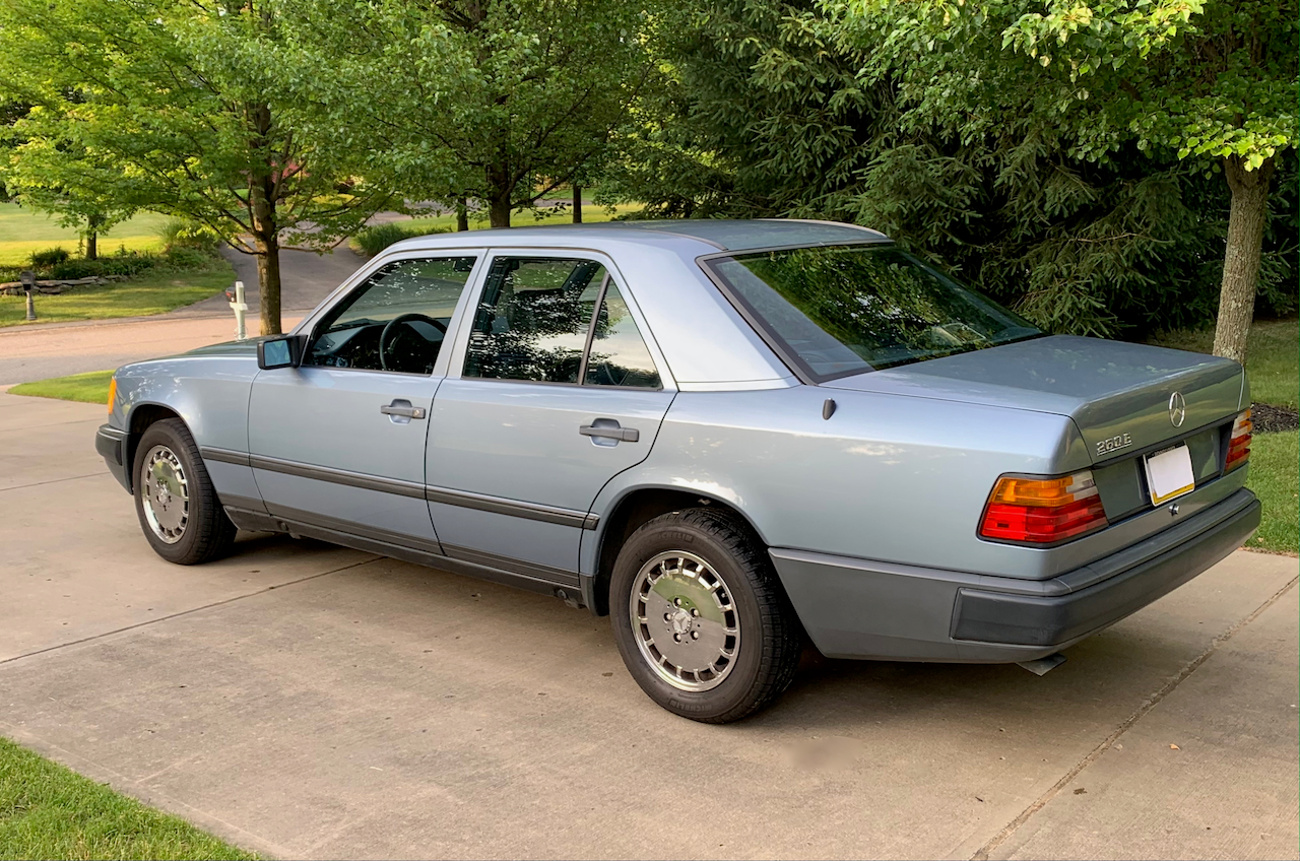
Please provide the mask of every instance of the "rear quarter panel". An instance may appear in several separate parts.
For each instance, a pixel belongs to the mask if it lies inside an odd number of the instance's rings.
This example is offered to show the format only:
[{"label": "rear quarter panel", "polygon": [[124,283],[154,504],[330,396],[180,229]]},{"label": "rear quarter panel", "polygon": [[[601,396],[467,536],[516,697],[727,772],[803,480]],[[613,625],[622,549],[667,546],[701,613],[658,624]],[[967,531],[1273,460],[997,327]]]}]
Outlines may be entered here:
[{"label": "rear quarter panel", "polygon": [[[1089,466],[1089,458],[1081,436],[1068,416],[907,396],[798,387],[744,392],[681,392],[670,409],[647,461],[613,479],[596,500],[592,511],[603,515],[628,493],[645,486],[687,490],[730,503],[749,519],[767,545],[953,570],[1041,579],[1081,565],[1072,555],[986,542],[975,537],[980,515],[998,476],[1012,472],[1051,474]],[[583,541],[583,572],[594,571],[597,541]],[[829,420],[822,419],[823,403],[830,395],[837,405]]]}]

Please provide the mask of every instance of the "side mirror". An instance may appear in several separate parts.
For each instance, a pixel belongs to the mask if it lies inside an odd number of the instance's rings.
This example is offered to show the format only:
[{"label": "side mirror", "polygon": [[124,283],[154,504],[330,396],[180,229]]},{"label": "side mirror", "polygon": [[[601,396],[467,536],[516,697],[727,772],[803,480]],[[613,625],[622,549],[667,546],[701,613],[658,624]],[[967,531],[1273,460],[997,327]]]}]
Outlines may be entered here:
[{"label": "side mirror", "polygon": [[289,367],[299,367],[301,363],[303,343],[305,339],[300,336],[290,335],[258,342],[258,365],[260,369],[267,370]]}]

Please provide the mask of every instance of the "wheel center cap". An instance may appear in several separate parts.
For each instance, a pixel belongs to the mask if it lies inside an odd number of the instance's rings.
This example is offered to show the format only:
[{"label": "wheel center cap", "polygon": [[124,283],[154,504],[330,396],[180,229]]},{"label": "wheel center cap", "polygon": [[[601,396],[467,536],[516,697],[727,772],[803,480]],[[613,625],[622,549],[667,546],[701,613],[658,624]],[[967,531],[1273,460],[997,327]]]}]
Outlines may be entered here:
[{"label": "wheel center cap", "polygon": [[684,635],[688,633],[692,625],[693,617],[690,611],[684,608],[679,608],[672,614],[671,623],[673,629],[673,633],[679,635]]}]

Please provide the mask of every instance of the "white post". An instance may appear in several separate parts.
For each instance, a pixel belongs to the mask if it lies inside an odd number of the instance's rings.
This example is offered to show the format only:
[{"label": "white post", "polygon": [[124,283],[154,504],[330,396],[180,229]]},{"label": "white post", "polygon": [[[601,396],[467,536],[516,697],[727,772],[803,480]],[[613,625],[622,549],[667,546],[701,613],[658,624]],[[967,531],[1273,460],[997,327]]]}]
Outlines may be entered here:
[{"label": "white post", "polygon": [[248,307],[245,298],[245,288],[242,281],[236,281],[234,300],[229,303],[234,313],[236,320],[236,336],[239,341],[247,338],[245,320],[246,312]]}]

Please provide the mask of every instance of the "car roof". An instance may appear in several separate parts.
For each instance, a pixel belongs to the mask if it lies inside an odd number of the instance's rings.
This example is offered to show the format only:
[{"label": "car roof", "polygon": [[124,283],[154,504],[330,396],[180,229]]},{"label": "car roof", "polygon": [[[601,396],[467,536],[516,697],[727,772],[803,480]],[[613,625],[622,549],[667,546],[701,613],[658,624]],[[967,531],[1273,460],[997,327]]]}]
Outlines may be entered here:
[{"label": "car roof", "polygon": [[[474,244],[493,245],[508,235],[508,245],[555,242],[566,245],[584,239],[602,238],[656,244],[662,239],[693,240],[702,247],[695,249],[698,254],[733,252],[782,247],[888,242],[888,237],[879,232],[855,225],[824,221],[792,219],[663,219],[516,227],[473,231]],[[419,244],[423,237],[406,241]],[[450,239],[444,233],[439,239]]]}]

